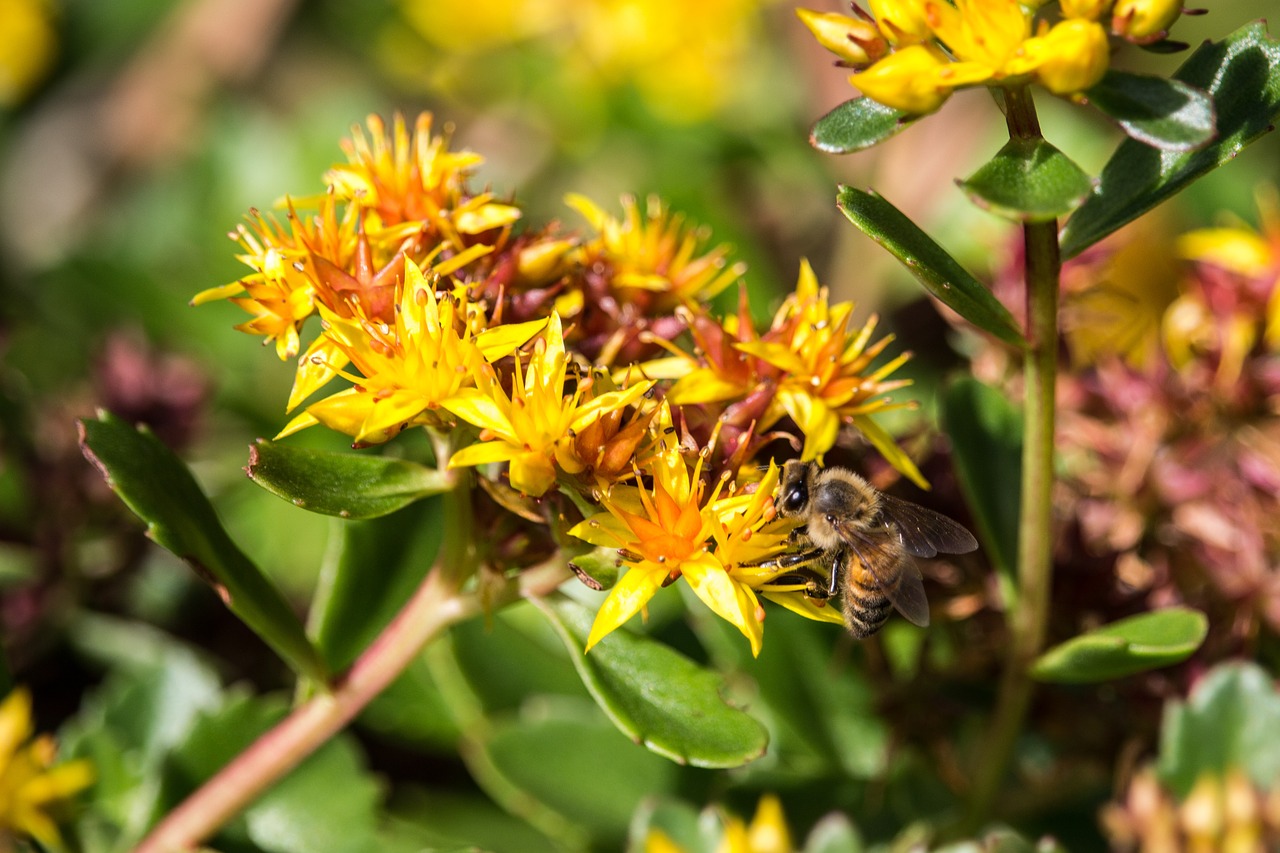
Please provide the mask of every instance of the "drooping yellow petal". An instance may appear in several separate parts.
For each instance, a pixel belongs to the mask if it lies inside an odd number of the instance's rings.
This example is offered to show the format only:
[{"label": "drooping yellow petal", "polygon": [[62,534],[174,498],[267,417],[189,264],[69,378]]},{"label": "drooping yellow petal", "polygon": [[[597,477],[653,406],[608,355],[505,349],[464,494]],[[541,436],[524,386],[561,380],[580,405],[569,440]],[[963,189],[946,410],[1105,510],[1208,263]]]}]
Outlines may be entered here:
[{"label": "drooping yellow petal", "polygon": [[763,625],[758,616],[759,603],[753,591],[743,584],[735,583],[718,559],[712,554],[704,553],[697,558],[682,562],[681,567],[684,576],[695,594],[718,615],[738,628],[749,641],[753,656],[757,656],[762,648],[763,634]]},{"label": "drooping yellow petal", "polygon": [[849,81],[866,96],[880,103],[913,115],[923,115],[934,112],[941,107],[955,86],[941,75],[950,63],[936,49],[922,45],[912,45],[896,51],[877,62],[865,71],[852,75]]},{"label": "drooping yellow petal", "polygon": [[448,467],[453,468],[469,467],[491,463],[508,461],[519,455],[520,451],[511,445],[503,442],[482,442],[459,449],[450,456]]},{"label": "drooping yellow petal", "polygon": [[622,625],[643,608],[658,590],[667,574],[666,570],[649,564],[640,564],[629,568],[614,586],[596,614],[584,652],[589,652],[600,640]]}]

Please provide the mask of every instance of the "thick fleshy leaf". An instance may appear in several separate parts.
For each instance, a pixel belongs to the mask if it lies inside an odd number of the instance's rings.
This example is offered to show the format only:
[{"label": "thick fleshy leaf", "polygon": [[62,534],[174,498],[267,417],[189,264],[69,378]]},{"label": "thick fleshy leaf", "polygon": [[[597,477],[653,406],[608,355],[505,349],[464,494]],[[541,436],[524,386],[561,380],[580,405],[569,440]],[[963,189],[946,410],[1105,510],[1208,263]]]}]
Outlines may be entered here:
[{"label": "thick fleshy leaf", "polygon": [[[646,797],[677,791],[681,786],[683,769],[622,739],[588,700],[559,699],[537,703],[523,719],[493,727],[479,746],[495,778],[485,778],[489,792],[516,813],[535,820],[538,812],[550,812],[573,826],[593,841],[592,849],[621,849],[632,814]],[[587,849],[589,845],[569,843],[569,849]]]},{"label": "thick fleshy leaf", "polygon": [[852,223],[896,257],[930,293],[971,323],[1007,343],[1020,348],[1025,346],[1026,341],[1012,315],[987,288],[967,271],[938,244],[888,201],[873,191],[863,191],[850,187],[840,187],[837,198],[838,207]]},{"label": "thick fleshy leaf", "polygon": [[579,675],[599,705],[620,730],[654,752],[678,762],[703,767],[735,767],[762,756],[767,743],[766,731],[753,717],[724,703],[722,679],[661,643],[624,630],[612,631],[587,655],[582,654],[594,615],[589,609],[560,595],[537,602],[568,648]]},{"label": "thick fleshy leaf", "polygon": [[1216,133],[1216,116],[1212,98],[1202,90],[1174,79],[1129,73],[1112,69],[1107,71],[1101,81],[1086,92],[1089,103],[1118,123],[1128,136],[1147,145],[1170,151],[1190,151],[1209,143]]},{"label": "thick fleshy leaf", "polygon": [[1087,198],[1093,187],[1093,179],[1061,151],[1042,139],[1031,140],[1014,138],[1007,143],[994,158],[958,184],[979,207],[1016,222],[1043,222],[1053,220],[1070,212]]},{"label": "thick fleshy leaf", "polygon": [[186,466],[146,428],[139,430],[109,413],[101,412],[98,419],[80,421],[82,452],[104,475],[109,485],[147,525],[147,536],[188,563],[201,578],[210,583],[229,608],[297,671],[317,680],[325,678],[325,667],[288,603],[256,565],[236,546],[222,526],[215,511]]},{"label": "thick fleshy leaf", "polygon": [[844,102],[819,119],[812,128],[809,136],[810,144],[822,151],[835,154],[851,153],[871,147],[895,135],[911,122],[911,117],[900,111],[883,105],[869,98],[861,97]]},{"label": "thick fleshy leaf", "polygon": [[855,779],[881,778],[888,766],[891,731],[877,710],[877,692],[859,664],[841,652],[840,627],[796,617],[775,608],[769,613],[766,640],[758,658],[753,658],[737,630],[699,605],[689,611],[700,640],[723,669],[735,669],[750,686],[745,691],[752,701],[752,710],[769,725],[771,756],[782,763],[823,768],[823,772]]},{"label": "thick fleshy leaf", "polygon": [[1185,798],[1203,774],[1212,774],[1220,778],[1229,770],[1243,770],[1254,783],[1265,789],[1273,787],[1280,775],[1280,696],[1271,675],[1252,663],[1220,664],[1200,680],[1186,702],[1171,702],[1165,707],[1157,772],[1180,799]]},{"label": "thick fleshy leaf", "polygon": [[1020,412],[1000,391],[971,378],[963,378],[952,384],[941,398],[941,419],[944,432],[951,444],[953,460],[960,484],[974,518],[978,534],[999,575],[1006,608],[1011,608],[1016,592],[1014,581],[1019,523],[1023,429]]},{"label": "thick fleshy leaf", "polygon": [[598,547],[587,553],[575,557],[569,562],[569,566],[574,572],[578,579],[590,588],[598,591],[610,589],[616,584],[621,573],[617,551],[616,547]]},{"label": "thick fleshy leaf", "polygon": [[1071,258],[1184,188],[1194,180],[1235,157],[1247,145],[1269,130],[1280,113],[1280,44],[1267,36],[1264,23],[1253,23],[1237,31],[1222,42],[1207,42],[1194,52],[1173,77],[1210,94],[1217,112],[1217,136],[1210,144],[1191,152],[1160,151],[1135,140],[1124,141],[1102,171],[1097,189],[1068,222],[1061,236],[1063,258]]},{"label": "thick fleshy leaf", "polygon": [[357,453],[344,453],[297,448],[261,439],[251,448],[247,474],[259,486],[301,508],[346,519],[368,519],[386,515],[424,498],[441,493],[451,486],[451,478],[438,471],[409,461]]},{"label": "thick fleshy leaf", "polygon": [[1038,680],[1062,683],[1090,683],[1115,679],[1146,670],[1175,664],[1187,658],[1200,646],[1207,632],[1208,623],[1204,614],[1191,609],[1175,607],[1126,618],[1073,638],[1045,652],[1032,666],[1031,675]]}]

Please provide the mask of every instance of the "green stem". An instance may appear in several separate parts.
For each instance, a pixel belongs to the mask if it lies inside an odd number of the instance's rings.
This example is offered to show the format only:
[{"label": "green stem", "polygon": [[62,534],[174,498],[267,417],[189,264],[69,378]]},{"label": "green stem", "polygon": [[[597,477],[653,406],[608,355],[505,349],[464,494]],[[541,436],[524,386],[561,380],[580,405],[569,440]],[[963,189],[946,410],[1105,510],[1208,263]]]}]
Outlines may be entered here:
[{"label": "green stem", "polygon": [[[1058,342],[1058,295],[1061,266],[1056,221],[1024,224],[1025,270],[1028,346],[1024,359],[1024,433],[1017,577],[1018,595],[1007,617],[1011,638],[999,689],[998,702],[987,746],[971,794],[968,822],[972,830],[984,822],[1001,786],[1028,708],[1033,687],[1027,671],[1045,643],[1052,576],[1052,500],[1055,418],[1055,390]],[[1042,137],[1030,92],[1022,88],[1005,92],[1006,119],[1011,138],[1037,139]]]}]

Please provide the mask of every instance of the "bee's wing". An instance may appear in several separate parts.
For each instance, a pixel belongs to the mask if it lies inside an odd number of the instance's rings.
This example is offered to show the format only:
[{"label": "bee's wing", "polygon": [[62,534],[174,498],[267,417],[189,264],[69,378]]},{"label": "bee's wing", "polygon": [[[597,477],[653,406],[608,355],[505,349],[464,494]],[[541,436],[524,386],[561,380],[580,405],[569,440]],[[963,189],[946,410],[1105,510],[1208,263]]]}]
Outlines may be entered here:
[{"label": "bee's wing", "polygon": [[895,544],[880,536],[867,536],[845,523],[836,522],[835,527],[863,568],[875,577],[878,589],[907,620],[920,627],[927,627],[930,623],[929,608],[920,573],[914,559]]},{"label": "bee's wing", "polygon": [[933,557],[940,553],[958,554],[973,551],[978,547],[977,541],[966,528],[946,516],[916,504],[882,493],[881,498],[881,517],[895,526],[903,546],[908,553],[920,557]]},{"label": "bee's wing", "polygon": [[894,572],[894,578],[885,578],[876,573],[881,583],[881,590],[898,611],[910,622],[920,627],[928,627],[930,623],[929,607],[923,586],[920,571],[911,557],[904,554]]}]

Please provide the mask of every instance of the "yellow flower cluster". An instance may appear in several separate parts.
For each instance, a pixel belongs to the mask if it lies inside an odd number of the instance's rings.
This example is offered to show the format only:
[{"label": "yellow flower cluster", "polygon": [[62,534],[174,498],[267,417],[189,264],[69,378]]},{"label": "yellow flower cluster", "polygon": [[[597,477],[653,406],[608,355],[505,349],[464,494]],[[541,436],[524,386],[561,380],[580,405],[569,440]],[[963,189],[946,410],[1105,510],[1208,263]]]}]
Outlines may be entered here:
[{"label": "yellow flower cluster", "polygon": [[[713,319],[706,302],[741,279],[746,267],[729,259],[730,250],[655,199],[624,198],[619,218],[578,194],[566,200],[589,225],[583,235],[531,229],[516,233],[520,209],[468,189],[466,178],[481,157],[451,150],[424,115],[410,134],[401,118],[389,130],[374,118],[346,144],[347,163],[328,170],[324,195],[287,201],[284,222],[257,213],[234,235],[250,273],[240,281],[201,293],[195,302],[225,298],[252,315],[239,329],[272,342],[282,359],[301,354],[287,410],[300,409],[277,438],[320,424],[351,437],[356,447],[384,443],[411,426],[432,430],[452,469],[477,468],[491,497],[528,525],[586,515],[570,532],[591,544],[618,549],[628,570],[609,595],[591,633],[591,645],[643,608],[658,588],[684,577],[698,596],[761,648],[761,594],[814,619],[840,619],[758,564],[787,547],[789,524],[774,519],[775,464],[759,482],[758,450],[784,436],[812,460],[831,449],[842,426],[854,426],[900,470],[923,484],[918,471],[870,415],[900,405],[885,395],[908,382],[890,379],[907,354],[874,365],[893,338],[873,339],[876,319],[852,328],[853,303],[833,303],[808,264],[767,330],[757,334],[744,300],[733,318]],[[309,318],[318,320],[318,331],[304,347]]]},{"label": "yellow flower cluster", "polygon": [[856,70],[849,81],[867,97],[904,113],[922,115],[936,111],[957,88],[976,86],[1015,86],[1035,81],[1056,95],[1073,96],[1096,85],[1108,68],[1110,52],[1107,30],[1100,21],[1109,17],[1113,33],[1137,42],[1158,41],[1182,9],[1179,0],[1064,0],[1058,7],[1062,18],[1052,23],[1036,15],[1038,4],[1001,0],[867,0],[871,13],[858,18],[799,9],[798,14],[820,44]]}]

